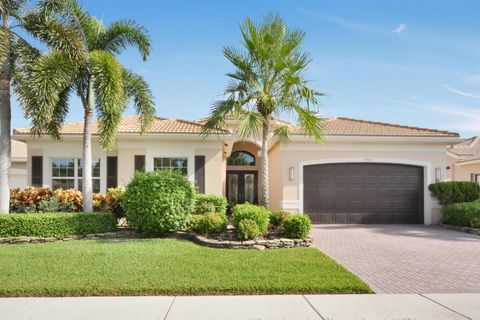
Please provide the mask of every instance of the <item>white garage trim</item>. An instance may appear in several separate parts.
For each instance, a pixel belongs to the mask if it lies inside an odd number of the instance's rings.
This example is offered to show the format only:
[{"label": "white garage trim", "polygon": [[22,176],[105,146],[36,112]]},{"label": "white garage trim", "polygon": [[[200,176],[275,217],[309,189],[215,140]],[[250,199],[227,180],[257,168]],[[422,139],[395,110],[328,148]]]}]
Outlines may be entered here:
[{"label": "white garage trim", "polygon": [[322,164],[345,163],[375,163],[398,164],[418,166],[424,168],[424,224],[428,225],[432,224],[432,208],[431,201],[428,190],[428,186],[432,183],[432,163],[406,159],[392,158],[331,158],[329,159],[322,159],[308,160],[299,162],[299,168],[298,172],[299,178],[298,190],[299,198],[299,212],[303,213],[304,201],[304,195],[303,191],[304,187],[303,180],[303,172],[304,166]]}]

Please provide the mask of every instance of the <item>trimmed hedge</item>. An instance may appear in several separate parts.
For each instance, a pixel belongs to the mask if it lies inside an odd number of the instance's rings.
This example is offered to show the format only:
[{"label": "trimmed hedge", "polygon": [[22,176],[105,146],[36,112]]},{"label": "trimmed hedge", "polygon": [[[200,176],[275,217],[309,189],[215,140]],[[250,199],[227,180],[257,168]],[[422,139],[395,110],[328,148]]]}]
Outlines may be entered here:
[{"label": "trimmed hedge", "polygon": [[209,194],[197,194],[195,198],[195,207],[194,214],[204,214],[211,213],[211,207],[214,206],[214,213],[217,213],[221,215],[226,215],[228,203],[226,197]]},{"label": "trimmed hedge", "polygon": [[284,229],[287,237],[297,239],[305,239],[308,235],[311,229],[311,221],[308,215],[302,214],[295,214],[297,215],[292,215],[285,220],[283,224]]},{"label": "trimmed hedge", "polygon": [[443,208],[443,222],[450,225],[476,228],[480,228],[480,201],[473,202],[469,202],[459,203],[452,204]]},{"label": "trimmed hedge", "polygon": [[135,230],[141,233],[152,234],[162,234],[170,232],[174,232],[185,226],[189,220],[193,212],[195,201],[195,191],[193,185],[182,174],[172,170],[159,170],[157,171],[144,173],[137,171],[133,178],[127,186],[122,202],[122,206],[125,211],[128,222]]},{"label": "trimmed hedge", "polygon": [[270,219],[270,213],[266,207],[249,204],[240,204],[232,208],[232,217],[233,223],[238,232],[241,220],[249,219],[255,221],[258,226],[259,231],[261,236],[268,231],[268,227]]},{"label": "trimmed hedge", "polygon": [[283,227],[283,223],[291,216],[291,213],[287,211],[279,210],[273,210],[275,211],[271,211],[270,218],[270,225],[271,223],[272,227],[277,228]]},{"label": "trimmed hedge", "polygon": [[432,195],[439,200],[442,205],[449,205],[454,203],[469,202],[474,201],[480,199],[480,185],[476,183],[472,182],[456,181],[449,181],[445,182],[439,182],[429,185],[429,189]]},{"label": "trimmed hedge", "polygon": [[227,222],[222,215],[215,213],[209,213],[207,214],[193,215],[189,223],[189,229],[203,235],[209,235],[215,233],[219,233],[227,229]]},{"label": "trimmed hedge", "polygon": [[116,230],[116,220],[112,213],[108,212],[95,212],[91,213],[38,213],[16,214],[0,214],[0,237],[32,236],[41,237],[59,237],[71,235],[83,235],[93,233],[111,232]]},{"label": "trimmed hedge", "polygon": [[260,235],[260,231],[258,225],[254,220],[249,219],[245,219],[240,221],[238,229],[238,235],[241,240],[251,240],[256,238]]}]

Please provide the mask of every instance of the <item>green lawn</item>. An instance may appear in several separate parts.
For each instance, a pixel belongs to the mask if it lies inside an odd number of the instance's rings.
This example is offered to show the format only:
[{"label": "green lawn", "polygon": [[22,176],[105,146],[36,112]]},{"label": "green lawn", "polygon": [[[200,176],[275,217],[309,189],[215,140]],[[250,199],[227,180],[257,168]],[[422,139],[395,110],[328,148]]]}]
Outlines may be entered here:
[{"label": "green lawn", "polygon": [[0,245],[0,296],[72,296],[95,295],[195,295],[218,294],[273,294],[296,293],[367,293],[371,292],[368,286],[341,266],[314,248],[281,249],[260,251],[217,249],[202,247],[186,241],[167,239],[149,239],[147,240],[130,240],[78,241],[38,244]]}]

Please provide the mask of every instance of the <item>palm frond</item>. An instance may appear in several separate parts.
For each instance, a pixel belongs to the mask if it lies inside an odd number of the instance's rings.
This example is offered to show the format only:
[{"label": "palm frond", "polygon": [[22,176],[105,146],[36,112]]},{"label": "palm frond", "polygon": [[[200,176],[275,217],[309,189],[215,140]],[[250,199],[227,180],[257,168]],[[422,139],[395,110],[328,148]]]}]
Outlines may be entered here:
[{"label": "palm frond", "polygon": [[126,100],[133,99],[133,103],[137,114],[140,115],[141,129],[142,133],[148,130],[152,122],[156,112],[155,108],[154,99],[148,84],[140,75],[136,74],[129,70],[124,69],[123,72],[124,90],[125,98]]},{"label": "palm frond", "polygon": [[202,125],[201,134],[201,138],[204,139],[209,135],[220,131],[224,129],[228,116],[233,113],[241,107],[241,102],[234,99],[228,99],[215,102],[212,107],[210,114],[206,123]]},{"label": "palm frond", "polygon": [[89,64],[94,83],[95,95],[97,110],[97,117],[99,121],[100,144],[106,148],[112,145],[116,137],[117,130],[122,114],[126,107],[126,103],[124,91],[123,72],[123,67],[111,54],[101,51],[94,51],[90,53]]},{"label": "palm frond", "polygon": [[243,139],[252,138],[257,139],[261,137],[261,133],[262,125],[265,120],[262,115],[257,112],[253,111],[240,110],[234,114],[236,119],[235,126],[235,131],[236,135]]},{"label": "palm frond", "polygon": [[273,136],[276,141],[280,143],[284,143],[286,144],[291,142],[291,135],[289,126],[285,125],[281,126],[279,126],[275,128],[273,132]]},{"label": "palm frond", "polygon": [[303,129],[306,136],[314,137],[317,142],[322,142],[324,138],[323,131],[324,133],[324,124],[322,119],[318,117],[317,113],[297,105],[294,108],[298,116],[298,123]]},{"label": "palm frond", "polygon": [[2,27],[0,27],[0,70],[3,70],[4,64],[6,63],[10,56],[10,51],[11,37],[7,30],[6,30]]},{"label": "palm frond", "polygon": [[144,60],[147,58],[150,53],[151,47],[151,41],[145,27],[138,25],[134,20],[122,20],[111,23],[102,33],[100,33],[95,45],[94,49],[101,50],[115,54],[119,54],[128,47],[137,47]]},{"label": "palm frond", "polygon": [[[58,138],[58,129],[68,109],[67,103],[72,84],[76,76],[76,69],[75,64],[71,61],[67,55],[61,52],[53,52],[42,55],[38,59],[29,62],[24,69],[16,69],[14,85],[14,89],[18,95],[26,117],[32,120],[32,133],[37,136],[47,133],[52,135],[53,137]],[[21,58],[26,61],[33,58],[30,56]]]},{"label": "palm frond", "polygon": [[80,61],[84,61],[87,54],[87,49],[83,40],[83,36],[79,34],[77,29],[67,26],[56,20],[46,17],[40,13],[31,11],[23,16],[23,27],[31,34],[45,43],[54,51],[58,51],[65,52],[73,60]]},{"label": "palm frond", "polygon": [[0,14],[10,16],[16,16],[19,12],[24,6],[27,2],[27,0],[3,0],[1,1],[0,2]]}]

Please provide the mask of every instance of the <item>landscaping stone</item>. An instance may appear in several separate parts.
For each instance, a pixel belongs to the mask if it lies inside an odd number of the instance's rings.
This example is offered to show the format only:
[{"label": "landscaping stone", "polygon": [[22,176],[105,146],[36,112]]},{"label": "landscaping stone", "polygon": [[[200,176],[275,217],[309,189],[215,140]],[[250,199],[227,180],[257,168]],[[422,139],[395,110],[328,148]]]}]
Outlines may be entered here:
[{"label": "landscaping stone", "polygon": [[[204,236],[189,232],[182,231],[164,236],[168,238],[185,239],[196,243],[202,245],[214,248],[249,249],[253,249],[260,250],[282,248],[303,247],[309,247],[313,245],[313,238],[301,239],[290,239],[281,237],[282,235],[277,233],[268,235],[269,238],[241,241],[236,240],[236,234],[234,229],[231,228],[224,232],[210,237]],[[121,230],[123,231],[90,234],[84,235],[73,235],[62,237],[20,237],[0,238],[0,244],[39,243],[62,241],[83,240],[118,239],[122,239],[143,238],[148,237],[137,233],[131,230]]]},{"label": "landscaping stone", "polygon": [[473,228],[467,227],[450,225],[441,223],[438,225],[446,229],[454,230],[468,233],[473,234],[480,235],[480,229]]}]

